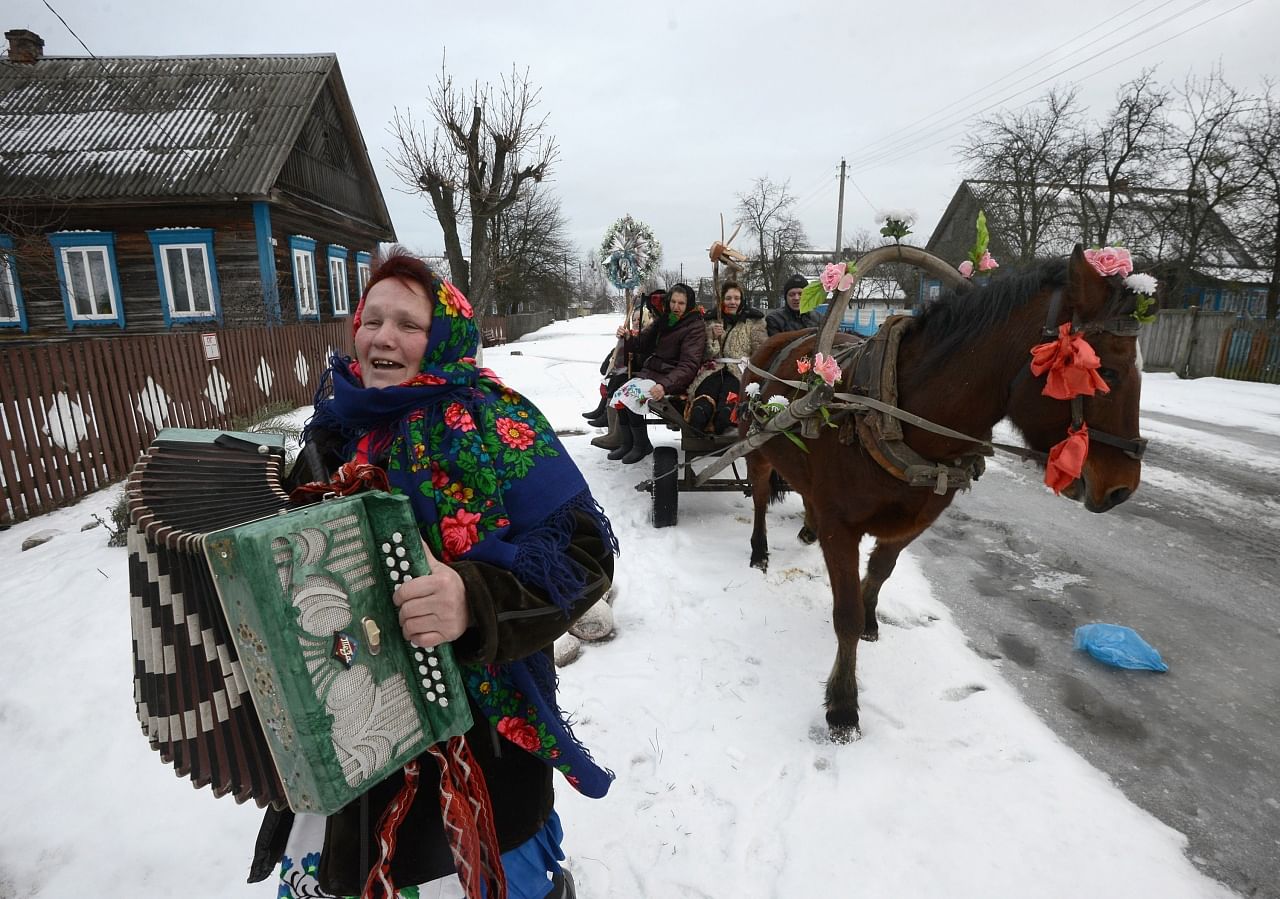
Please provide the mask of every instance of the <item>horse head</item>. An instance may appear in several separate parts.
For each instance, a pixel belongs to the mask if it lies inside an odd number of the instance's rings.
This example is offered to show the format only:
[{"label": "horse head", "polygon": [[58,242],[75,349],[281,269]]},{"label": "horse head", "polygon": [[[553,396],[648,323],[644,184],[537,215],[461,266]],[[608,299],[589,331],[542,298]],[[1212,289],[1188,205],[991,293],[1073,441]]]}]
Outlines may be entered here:
[{"label": "horse head", "polygon": [[1088,429],[1087,453],[1079,477],[1062,489],[1063,494],[1084,504],[1092,512],[1105,512],[1127,499],[1138,487],[1145,441],[1138,436],[1141,377],[1137,346],[1138,322],[1135,317],[1138,296],[1124,286],[1121,275],[1100,276],[1078,244],[1068,262],[1065,287],[1046,291],[1047,312],[1041,341],[1059,340],[1061,324],[1070,323],[1069,334],[1081,336],[1101,362],[1095,371],[1107,388],[1073,400],[1057,399],[1044,395],[1048,371],[1035,377],[1028,366],[1013,382],[1008,416],[1034,450],[1048,453],[1083,423]]}]

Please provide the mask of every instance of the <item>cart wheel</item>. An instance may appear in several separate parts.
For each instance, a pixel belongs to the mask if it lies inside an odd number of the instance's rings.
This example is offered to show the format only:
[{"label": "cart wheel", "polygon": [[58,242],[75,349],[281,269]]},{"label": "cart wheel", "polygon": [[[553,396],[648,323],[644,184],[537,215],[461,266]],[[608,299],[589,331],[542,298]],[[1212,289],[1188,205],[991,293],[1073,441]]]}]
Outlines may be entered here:
[{"label": "cart wheel", "polygon": [[668,446],[655,447],[652,490],[653,500],[653,523],[656,528],[672,526],[677,523],[678,501],[678,452],[676,448]]}]

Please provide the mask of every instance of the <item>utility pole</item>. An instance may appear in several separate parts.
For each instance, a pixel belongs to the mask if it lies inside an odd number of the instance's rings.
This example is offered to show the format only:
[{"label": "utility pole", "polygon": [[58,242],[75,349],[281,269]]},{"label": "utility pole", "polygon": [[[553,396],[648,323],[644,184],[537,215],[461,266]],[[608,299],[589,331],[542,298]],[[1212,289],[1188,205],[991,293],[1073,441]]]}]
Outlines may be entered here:
[{"label": "utility pole", "polygon": [[837,223],[835,249],[837,257],[842,254],[842,234],[844,195],[846,175],[846,160],[842,157],[840,165],[838,209],[837,216]]}]

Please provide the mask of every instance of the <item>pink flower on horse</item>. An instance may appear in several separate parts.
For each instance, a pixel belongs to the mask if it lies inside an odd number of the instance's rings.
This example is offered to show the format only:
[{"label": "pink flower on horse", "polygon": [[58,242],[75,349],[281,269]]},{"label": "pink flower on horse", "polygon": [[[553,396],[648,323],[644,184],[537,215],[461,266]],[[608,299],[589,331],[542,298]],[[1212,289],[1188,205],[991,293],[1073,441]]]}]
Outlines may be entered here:
[{"label": "pink flower on horse", "polygon": [[1105,247],[1096,250],[1092,249],[1083,251],[1085,258],[1095,269],[1099,274],[1105,277],[1115,274],[1127,276],[1133,272],[1133,264],[1130,252],[1126,248]]},{"label": "pink flower on horse", "polygon": [[828,386],[832,386],[841,377],[841,369],[835,359],[818,352],[814,357],[813,364],[813,372],[819,376]]},{"label": "pink flower on horse", "polygon": [[974,270],[973,263],[969,260],[963,260],[957,267],[957,269],[962,276],[966,278],[971,278]]},{"label": "pink flower on horse", "polygon": [[984,251],[977,267],[979,272],[984,272],[992,270],[999,267],[998,263],[994,260],[989,251]]},{"label": "pink flower on horse", "polygon": [[795,362],[798,374],[806,374],[810,371],[812,364],[808,356],[800,358]]},{"label": "pink flower on horse", "polygon": [[847,272],[847,263],[826,264],[820,279],[823,288],[828,292],[847,289],[853,284],[853,275]]}]

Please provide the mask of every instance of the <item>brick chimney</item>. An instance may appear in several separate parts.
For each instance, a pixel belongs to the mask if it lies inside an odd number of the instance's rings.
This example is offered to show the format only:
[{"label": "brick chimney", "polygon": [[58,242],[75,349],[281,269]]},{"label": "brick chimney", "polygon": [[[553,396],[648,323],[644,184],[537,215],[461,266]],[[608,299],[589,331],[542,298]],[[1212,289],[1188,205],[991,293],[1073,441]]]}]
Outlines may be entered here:
[{"label": "brick chimney", "polygon": [[43,55],[44,42],[37,33],[24,29],[16,29],[5,32],[5,37],[8,41],[8,60],[13,63],[29,65],[34,65]]}]

